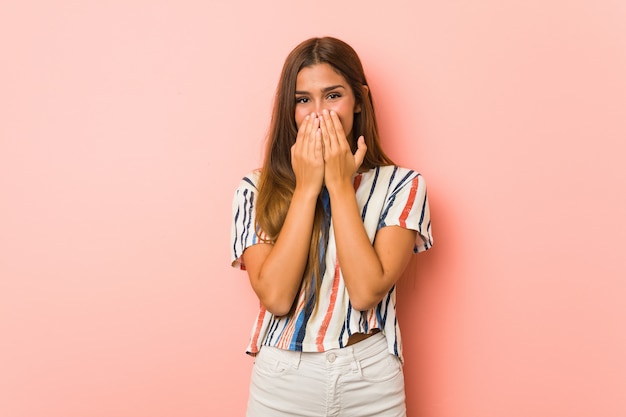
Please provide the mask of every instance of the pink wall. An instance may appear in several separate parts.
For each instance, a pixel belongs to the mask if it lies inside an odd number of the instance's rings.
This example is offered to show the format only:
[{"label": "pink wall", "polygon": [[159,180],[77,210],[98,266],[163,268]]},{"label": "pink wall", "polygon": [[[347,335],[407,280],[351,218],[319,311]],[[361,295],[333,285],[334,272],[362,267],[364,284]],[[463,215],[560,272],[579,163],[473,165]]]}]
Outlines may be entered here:
[{"label": "pink wall", "polygon": [[407,354],[406,375],[410,416],[430,417],[626,416],[626,264],[622,253],[626,232],[625,161],[626,147],[626,7],[622,1],[385,1],[384,9],[361,0],[304,2],[76,1],[37,2],[30,0],[0,6],[0,416],[13,417],[152,417],[239,416],[244,411],[251,360],[243,353],[256,304],[245,275],[230,268],[228,247],[231,195],[241,176],[260,163],[273,92],[284,57],[297,42],[314,35],[331,34],[350,42],[362,57],[376,98],[386,147],[398,163],[419,169],[428,179],[436,243],[432,251],[419,257],[400,284],[400,303]]}]

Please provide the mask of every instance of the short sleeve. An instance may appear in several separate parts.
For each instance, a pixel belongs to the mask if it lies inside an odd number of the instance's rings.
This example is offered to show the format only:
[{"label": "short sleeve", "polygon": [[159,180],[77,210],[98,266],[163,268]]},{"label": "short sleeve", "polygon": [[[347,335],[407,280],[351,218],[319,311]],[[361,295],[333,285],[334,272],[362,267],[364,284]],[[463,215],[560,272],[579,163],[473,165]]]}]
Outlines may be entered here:
[{"label": "short sleeve", "polygon": [[426,251],[432,246],[433,242],[431,230],[431,223],[427,192],[426,183],[422,175],[413,171],[406,172],[398,172],[391,184],[379,223],[378,228],[389,226],[398,226],[417,231],[416,240],[414,250],[415,253]]},{"label": "short sleeve", "polygon": [[263,241],[259,236],[264,234],[257,232],[256,227],[255,214],[256,216],[255,205],[258,192],[256,186],[256,176],[252,175],[243,178],[233,197],[232,208],[233,216],[231,226],[231,266],[244,270],[246,269],[242,256],[246,248]]}]

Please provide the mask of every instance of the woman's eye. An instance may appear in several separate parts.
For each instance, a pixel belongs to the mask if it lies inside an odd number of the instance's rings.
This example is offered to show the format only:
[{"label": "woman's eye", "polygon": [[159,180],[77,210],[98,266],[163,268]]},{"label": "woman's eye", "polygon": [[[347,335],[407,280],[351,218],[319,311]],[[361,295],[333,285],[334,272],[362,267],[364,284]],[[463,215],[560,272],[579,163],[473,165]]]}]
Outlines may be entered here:
[{"label": "woman's eye", "polygon": [[327,97],[327,98],[333,100],[331,99],[335,99],[340,97],[342,96],[338,93],[330,93]]},{"label": "woman's eye", "polygon": [[304,103],[308,103],[309,99],[306,97],[297,97],[296,100],[296,104]]}]

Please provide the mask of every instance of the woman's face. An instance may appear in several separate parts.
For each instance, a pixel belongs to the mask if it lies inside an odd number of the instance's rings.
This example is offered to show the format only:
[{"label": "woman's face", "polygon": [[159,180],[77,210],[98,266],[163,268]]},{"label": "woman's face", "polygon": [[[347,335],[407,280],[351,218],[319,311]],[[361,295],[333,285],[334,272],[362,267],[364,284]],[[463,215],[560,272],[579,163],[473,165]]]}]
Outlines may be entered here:
[{"label": "woman's face", "polygon": [[341,122],[348,141],[352,142],[352,131],[354,114],[361,111],[360,105],[357,105],[353,91],[344,77],[339,74],[326,62],[301,69],[297,76],[295,98],[296,102],[295,109],[295,119],[298,130],[306,116],[312,113],[321,114],[322,110],[335,110]]}]

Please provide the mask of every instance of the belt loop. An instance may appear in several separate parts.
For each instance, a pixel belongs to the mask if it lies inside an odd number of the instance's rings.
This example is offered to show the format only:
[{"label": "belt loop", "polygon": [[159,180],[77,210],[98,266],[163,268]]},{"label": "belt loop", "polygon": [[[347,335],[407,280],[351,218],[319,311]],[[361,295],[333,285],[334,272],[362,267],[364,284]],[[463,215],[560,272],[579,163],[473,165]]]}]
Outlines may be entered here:
[{"label": "belt loop", "polygon": [[353,373],[357,373],[361,376],[362,376],[362,372],[361,367],[360,360],[355,353],[355,349],[351,347],[350,348],[352,358],[351,365],[351,369]]},{"label": "belt loop", "polygon": [[303,353],[302,351],[295,351],[296,355],[294,355],[293,361],[292,365],[294,369],[298,369],[301,359],[301,357]]}]

